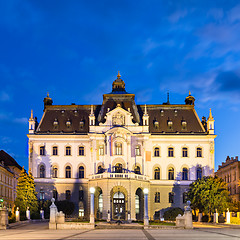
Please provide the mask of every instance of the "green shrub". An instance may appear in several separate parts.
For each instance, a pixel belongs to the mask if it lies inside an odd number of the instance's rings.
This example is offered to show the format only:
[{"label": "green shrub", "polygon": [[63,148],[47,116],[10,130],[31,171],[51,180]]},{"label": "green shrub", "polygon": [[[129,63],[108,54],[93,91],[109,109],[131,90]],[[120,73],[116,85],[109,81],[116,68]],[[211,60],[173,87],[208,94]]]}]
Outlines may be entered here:
[{"label": "green shrub", "polygon": [[40,213],[36,212],[32,213],[31,214],[31,219],[40,219]]},{"label": "green shrub", "polygon": [[28,219],[27,218],[25,215],[21,215],[20,213],[20,221],[24,221]]},{"label": "green shrub", "polygon": [[8,217],[9,223],[15,223],[16,222],[16,218],[15,215],[11,214],[12,215]]},{"label": "green shrub", "polygon": [[73,212],[75,207],[74,203],[66,200],[62,200],[64,201],[59,201],[55,202],[56,205],[58,209],[58,211],[63,211],[66,215],[67,216],[71,215]]},{"label": "green shrub", "polygon": [[203,217],[202,215],[202,222],[208,222],[209,220],[209,216],[208,215],[204,215]]},{"label": "green shrub", "polygon": [[218,218],[218,222],[221,223],[225,223],[225,221],[226,221],[224,216],[222,215],[221,214]]},{"label": "green shrub", "polygon": [[172,208],[168,209],[167,211],[165,211],[163,216],[164,218],[164,220],[175,221],[177,216],[180,214],[183,215],[184,212],[183,211],[181,208]]}]

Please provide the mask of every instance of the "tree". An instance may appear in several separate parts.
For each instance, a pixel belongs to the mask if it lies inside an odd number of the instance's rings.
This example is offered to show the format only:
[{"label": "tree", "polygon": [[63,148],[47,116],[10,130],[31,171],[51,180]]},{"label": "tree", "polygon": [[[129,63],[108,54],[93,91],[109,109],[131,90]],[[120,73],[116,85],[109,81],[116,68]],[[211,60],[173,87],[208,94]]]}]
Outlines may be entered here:
[{"label": "tree", "polygon": [[210,177],[205,177],[197,180],[191,184],[188,193],[188,197],[191,202],[191,205],[194,210],[199,210],[199,212],[204,212],[205,214],[209,213],[212,214],[217,208],[217,211],[221,213],[227,209],[231,204],[231,200],[229,196],[229,192],[227,189],[227,185],[221,178],[208,176]]},{"label": "tree", "polygon": [[17,188],[17,196],[15,201],[15,205],[17,208],[18,206],[21,213],[25,212],[27,209],[28,206],[30,211],[32,213],[39,211],[38,210],[37,192],[35,190],[35,186],[34,179],[31,172],[29,170],[29,176],[26,172],[24,168],[22,168],[22,170],[18,179]]}]

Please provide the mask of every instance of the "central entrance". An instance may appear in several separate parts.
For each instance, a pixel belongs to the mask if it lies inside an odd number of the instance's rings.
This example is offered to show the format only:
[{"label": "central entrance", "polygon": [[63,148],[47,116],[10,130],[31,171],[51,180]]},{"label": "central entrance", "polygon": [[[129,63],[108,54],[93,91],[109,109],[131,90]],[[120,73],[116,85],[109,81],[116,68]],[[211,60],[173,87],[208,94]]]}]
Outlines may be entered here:
[{"label": "central entrance", "polygon": [[121,192],[116,192],[113,197],[113,219],[118,220],[118,219],[125,220],[125,197],[123,193]]}]

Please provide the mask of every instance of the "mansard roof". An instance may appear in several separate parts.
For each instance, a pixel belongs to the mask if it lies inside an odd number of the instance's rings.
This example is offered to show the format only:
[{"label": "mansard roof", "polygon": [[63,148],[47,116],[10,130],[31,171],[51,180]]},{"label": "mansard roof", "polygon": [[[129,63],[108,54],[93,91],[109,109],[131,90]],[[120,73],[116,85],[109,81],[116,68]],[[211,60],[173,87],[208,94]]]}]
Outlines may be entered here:
[{"label": "mansard roof", "polygon": [[[168,100],[167,104],[155,105],[148,105],[146,106],[149,117],[149,132],[153,134],[188,134],[192,133],[199,134],[207,134],[194,109],[194,102],[195,98],[189,93],[186,104],[178,105],[171,105]],[[87,134],[89,131],[89,115],[91,112],[91,105],[52,105],[52,99],[50,99],[48,94],[47,100],[50,100],[49,104],[46,104],[46,97],[44,103],[44,114],[40,123],[35,133],[44,134]],[[142,126],[142,118],[145,105],[136,105],[135,100],[135,94],[126,93],[125,84],[121,77],[120,73],[118,71],[117,79],[113,81],[112,88],[112,93],[104,94],[102,105],[92,105],[93,107],[95,118],[95,125],[100,125],[100,123],[105,123],[106,119],[106,114],[114,109],[118,106],[131,113],[133,118],[132,122]]]},{"label": "mansard roof", "polygon": [[[148,116],[149,114],[149,132],[153,134],[205,134],[207,133],[199,119],[194,109],[194,105],[146,105]],[[47,106],[41,121],[35,133],[44,134],[87,134],[89,131],[89,115],[91,111],[91,105],[62,105],[60,106],[55,105],[51,106]],[[103,105],[93,105],[94,114],[96,118],[97,127],[106,114],[108,110],[110,111],[116,107],[116,103],[110,101],[104,108]],[[130,102],[127,101],[122,103],[121,107],[126,110],[131,112],[134,117],[135,106]],[[136,105],[136,111],[139,117],[139,125],[142,126],[142,118],[144,111],[145,105]],[[105,111],[101,114],[100,112],[103,108]],[[187,125],[183,128],[183,121]],[[171,129],[169,126],[169,122],[171,122]],[[97,118],[98,116],[101,116],[98,121]],[[156,121],[159,124],[156,126]]]}]

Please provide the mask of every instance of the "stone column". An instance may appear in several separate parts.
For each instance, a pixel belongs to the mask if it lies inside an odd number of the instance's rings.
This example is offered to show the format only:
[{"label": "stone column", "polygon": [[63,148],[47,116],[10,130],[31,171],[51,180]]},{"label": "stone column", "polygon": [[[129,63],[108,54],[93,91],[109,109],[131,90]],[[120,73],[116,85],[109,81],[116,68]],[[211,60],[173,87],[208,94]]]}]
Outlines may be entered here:
[{"label": "stone column", "polygon": [[231,220],[230,222],[230,213],[228,208],[227,207],[226,218],[226,223],[229,224],[230,224]]},{"label": "stone column", "polygon": [[15,213],[16,217],[16,222],[19,222],[20,220],[20,216],[19,207],[17,207],[17,209]]},{"label": "stone column", "polygon": [[148,194],[149,190],[146,188],[142,191],[144,191],[144,226],[148,226],[149,224],[148,209]]},{"label": "stone column", "polygon": [[216,212],[214,214],[214,223],[218,223],[218,213],[216,208]]},{"label": "stone column", "polygon": [[6,206],[2,207],[0,207],[0,229],[7,229],[8,223],[8,211]]},{"label": "stone column", "polygon": [[184,213],[185,221],[185,228],[187,229],[191,229],[193,228],[192,219],[192,210],[190,206],[191,202],[189,201],[187,201],[187,204],[186,209]]},{"label": "stone column", "polygon": [[30,219],[30,212],[29,207],[27,207],[26,213],[26,217],[29,221]]},{"label": "stone column", "polygon": [[91,224],[95,224],[94,209],[94,197],[95,189],[96,188],[92,187],[90,189],[91,198],[90,203],[90,222]]}]

